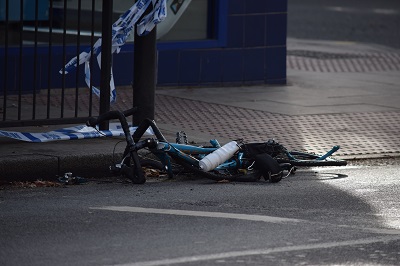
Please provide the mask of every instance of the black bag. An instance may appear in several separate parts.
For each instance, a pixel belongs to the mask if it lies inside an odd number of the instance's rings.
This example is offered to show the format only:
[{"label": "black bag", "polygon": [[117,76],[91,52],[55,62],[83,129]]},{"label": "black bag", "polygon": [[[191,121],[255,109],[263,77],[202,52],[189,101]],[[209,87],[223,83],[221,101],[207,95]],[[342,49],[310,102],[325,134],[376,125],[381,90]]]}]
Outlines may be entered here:
[{"label": "black bag", "polygon": [[277,161],[268,154],[266,153],[260,153],[262,154],[257,154],[254,158],[254,168],[261,172],[261,174],[267,182],[268,181],[269,181],[273,183],[277,183],[278,182],[282,179],[283,175],[283,171],[281,167]]},{"label": "black bag", "polygon": [[281,145],[277,142],[273,140],[268,140],[267,142],[261,143],[251,143],[243,144],[242,149],[245,157],[248,158],[255,158],[256,155],[263,154],[268,154],[272,157],[275,157],[282,152],[282,145]]}]

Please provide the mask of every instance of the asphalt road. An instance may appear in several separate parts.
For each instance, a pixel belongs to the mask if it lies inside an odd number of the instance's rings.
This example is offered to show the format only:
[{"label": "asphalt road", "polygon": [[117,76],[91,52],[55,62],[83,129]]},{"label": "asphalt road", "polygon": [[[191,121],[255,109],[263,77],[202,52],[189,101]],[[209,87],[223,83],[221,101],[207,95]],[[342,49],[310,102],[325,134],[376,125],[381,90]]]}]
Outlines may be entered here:
[{"label": "asphalt road", "polygon": [[[333,265],[397,265],[400,260],[400,163],[396,160],[387,165],[386,161],[380,163],[374,162],[342,168],[325,168],[300,171],[277,184],[261,182],[253,183],[215,183],[207,180],[185,178],[174,181],[152,179],[144,185],[133,186],[115,181],[65,187],[25,188],[15,187],[0,190],[0,265]],[[289,0],[289,37],[373,43],[399,48],[399,1],[355,1]]]},{"label": "asphalt road", "polygon": [[338,265],[396,265],[400,259],[400,191],[399,166],[398,161],[388,166],[352,166],[341,168],[325,168],[300,171],[277,184],[261,182],[253,183],[216,183],[201,179],[187,179],[171,181],[153,179],[144,185],[133,185],[116,182],[99,184],[95,182],[83,185],[49,188],[14,188],[0,190],[0,265],[7,265],[303,265],[333,264]]},{"label": "asphalt road", "polygon": [[304,39],[329,40],[368,43],[382,45],[399,49],[400,47],[400,1],[396,0],[367,0],[363,1],[357,0],[289,0],[288,9],[288,37]]}]

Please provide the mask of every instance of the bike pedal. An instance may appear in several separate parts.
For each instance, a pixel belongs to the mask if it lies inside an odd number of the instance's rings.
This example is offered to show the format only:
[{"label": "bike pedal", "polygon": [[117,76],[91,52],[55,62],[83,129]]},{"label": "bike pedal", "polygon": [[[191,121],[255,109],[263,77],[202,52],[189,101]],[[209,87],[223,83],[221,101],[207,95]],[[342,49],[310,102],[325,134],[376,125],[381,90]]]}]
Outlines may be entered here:
[{"label": "bike pedal", "polygon": [[122,169],[121,170],[121,165],[119,164],[115,164],[117,165],[113,165],[109,166],[109,171],[113,174],[117,175],[120,174]]},{"label": "bike pedal", "polygon": [[289,163],[281,163],[280,166],[283,170],[285,170],[289,171],[292,167],[293,166]]},{"label": "bike pedal", "polygon": [[176,133],[176,143],[181,144],[188,144],[187,134],[183,131],[180,131]]}]

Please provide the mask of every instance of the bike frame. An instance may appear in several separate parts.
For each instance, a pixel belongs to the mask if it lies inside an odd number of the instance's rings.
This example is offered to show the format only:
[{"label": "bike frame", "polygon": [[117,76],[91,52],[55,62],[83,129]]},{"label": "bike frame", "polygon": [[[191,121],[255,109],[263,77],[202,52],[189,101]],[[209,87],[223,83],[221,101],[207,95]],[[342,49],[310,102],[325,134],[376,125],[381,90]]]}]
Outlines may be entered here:
[{"label": "bike frame", "polygon": [[[170,157],[179,158],[192,165],[199,167],[199,161],[207,155],[213,152],[220,147],[201,147],[192,145],[163,142],[159,142],[155,149],[150,149],[151,152],[159,158],[163,165],[167,167],[168,174],[172,174],[172,169]],[[221,164],[213,170],[221,170],[219,171],[237,169],[243,165],[243,153],[239,152],[234,158],[232,158]]]},{"label": "bike frame", "polygon": [[[192,145],[164,142],[159,142],[156,149],[149,149],[153,154],[157,156],[164,166],[166,166],[169,175],[172,175],[171,157],[181,159],[190,164],[194,166],[199,167],[199,161],[207,155],[218,149],[221,146],[211,147],[201,147]],[[223,163],[218,166],[213,170],[221,171],[238,169],[244,166],[244,161],[243,152],[238,152],[235,156]],[[335,146],[325,154],[317,157],[313,160],[320,161],[325,160],[340,148],[339,146]],[[285,152],[288,158],[295,161],[303,161],[298,159],[288,151]],[[211,140],[210,143],[213,144],[215,140]]]}]

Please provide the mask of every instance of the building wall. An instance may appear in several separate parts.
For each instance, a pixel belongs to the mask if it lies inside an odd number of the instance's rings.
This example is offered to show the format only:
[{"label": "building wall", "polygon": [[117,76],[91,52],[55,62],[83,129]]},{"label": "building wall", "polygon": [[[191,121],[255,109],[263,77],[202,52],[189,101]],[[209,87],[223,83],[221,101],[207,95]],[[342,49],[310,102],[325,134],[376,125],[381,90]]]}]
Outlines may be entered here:
[{"label": "building wall", "polygon": [[[216,13],[218,24],[216,40],[206,40],[190,42],[158,43],[158,86],[221,86],[259,84],[286,84],[286,54],[287,0],[215,0],[219,9]],[[22,50],[17,47],[9,47],[6,52],[0,46],[0,93],[4,90],[5,84],[9,94],[15,93],[20,89],[27,93],[36,90],[51,88],[73,88],[77,86],[85,87],[83,71],[84,67],[80,66],[77,73],[68,74],[64,79],[58,72],[63,66],[65,61],[77,55],[77,46],[70,45],[65,48],[55,45],[50,49],[46,47],[26,47]],[[133,74],[133,44],[126,44],[119,54],[113,56],[113,69],[116,86],[126,86],[132,84]],[[92,74],[95,86],[99,85],[100,78],[98,68],[95,64]],[[7,53],[7,66],[3,64],[5,53]],[[23,72],[23,78],[18,77]],[[49,52],[51,56],[49,61]]]},{"label": "building wall", "polygon": [[226,38],[224,47],[215,47],[200,49],[172,49],[159,51],[158,86],[218,86],[260,84],[286,84],[286,43],[287,21],[287,0],[227,0]]}]

